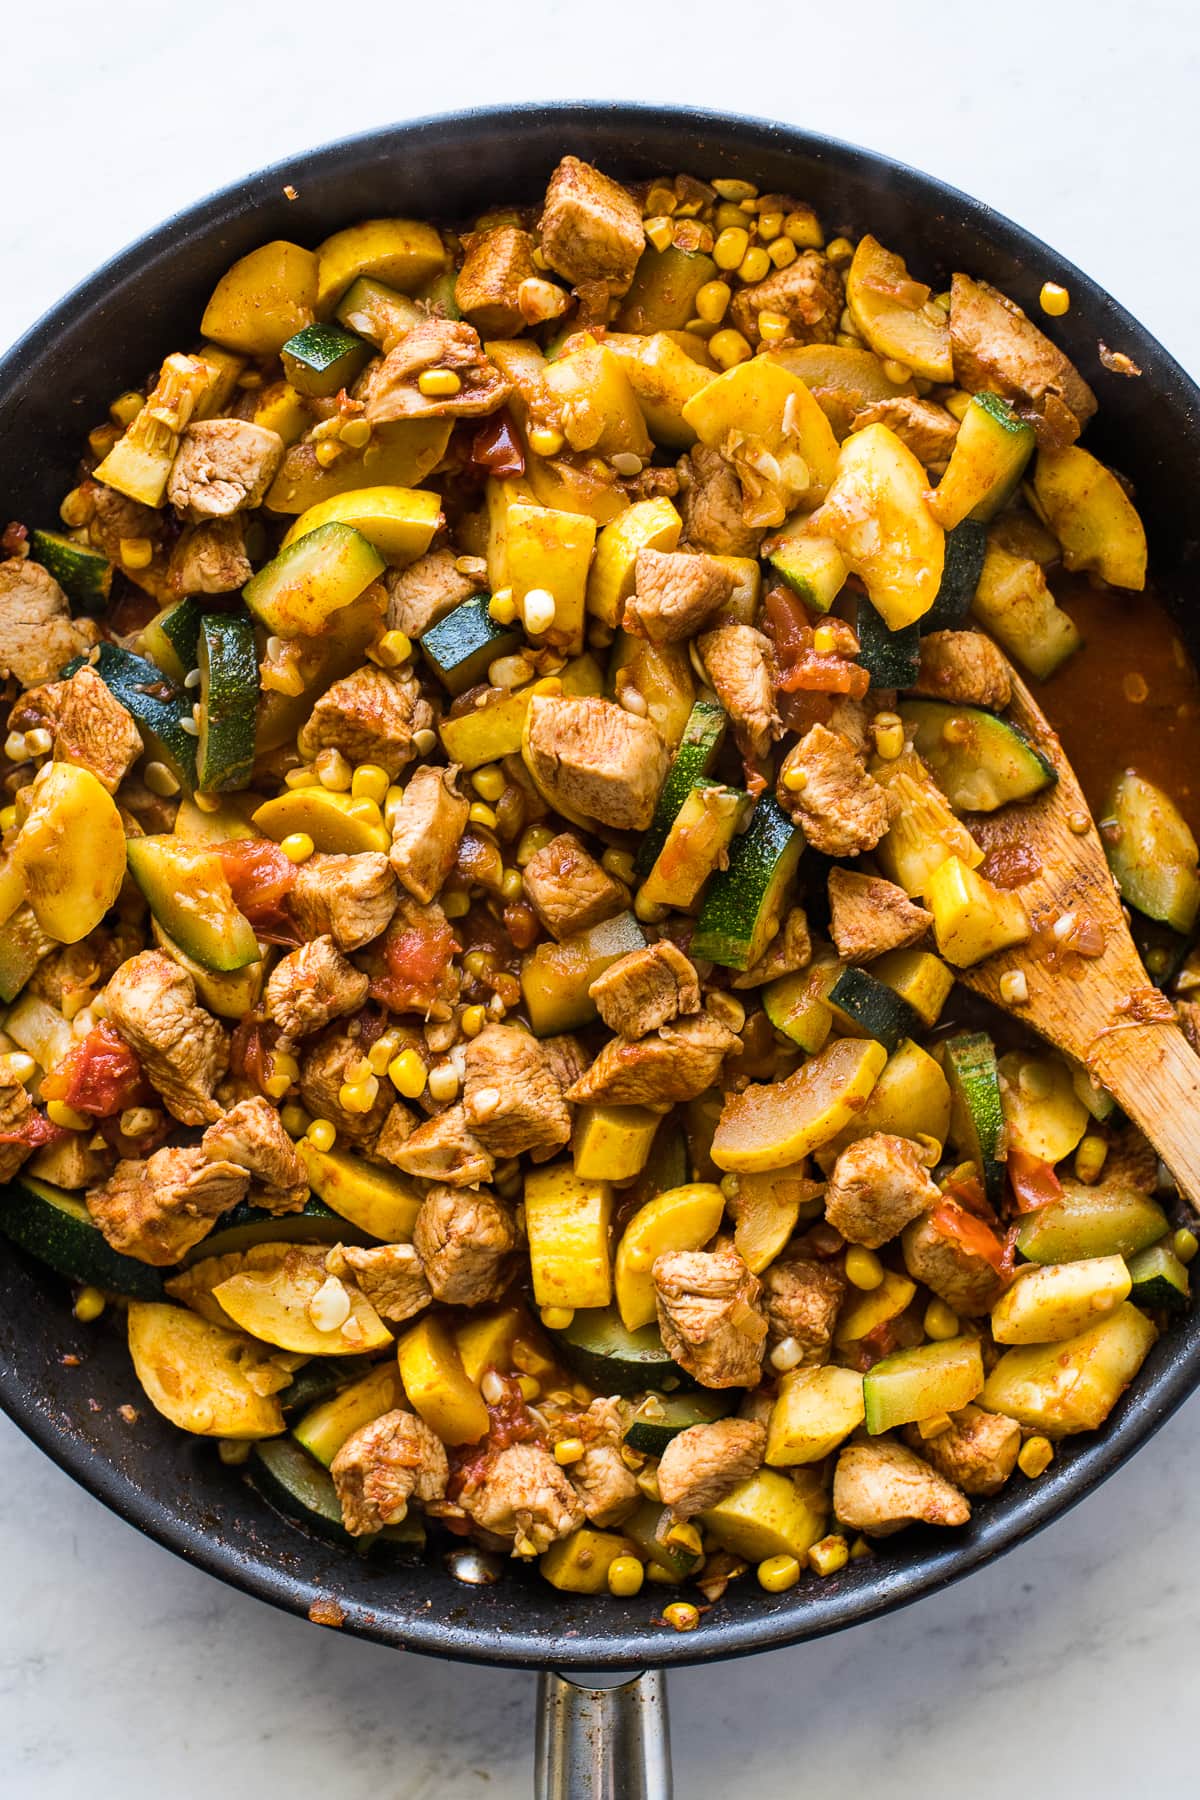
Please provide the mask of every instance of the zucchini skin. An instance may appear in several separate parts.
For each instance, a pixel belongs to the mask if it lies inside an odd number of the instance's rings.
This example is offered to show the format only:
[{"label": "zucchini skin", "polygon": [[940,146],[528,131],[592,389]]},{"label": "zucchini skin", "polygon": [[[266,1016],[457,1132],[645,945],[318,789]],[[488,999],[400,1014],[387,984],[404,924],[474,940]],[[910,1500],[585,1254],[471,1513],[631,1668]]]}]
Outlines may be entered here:
[{"label": "zucchini skin", "polygon": [[201,677],[201,721],[196,753],[198,785],[203,792],[226,792],[246,787],[253,770],[256,742],[256,711],[259,693],[259,677],[253,626],[249,613],[205,614],[199,622],[198,654]]},{"label": "zucchini skin", "polygon": [[941,582],[932,607],[918,623],[921,633],[963,626],[967,619],[983,567],[987,544],[986,527],[978,521],[967,519],[945,534],[945,558]]},{"label": "zucchini skin", "polygon": [[889,629],[866,596],[860,598],[857,615],[856,630],[860,645],[859,662],[869,673],[872,686],[879,688],[905,688],[915,683],[919,674],[921,621],[894,631]]},{"label": "zucchini skin", "polygon": [[522,633],[514,626],[501,626],[489,616],[489,596],[479,595],[463,602],[425,632],[420,641],[422,653],[431,671],[452,696],[456,697],[483,679],[491,662],[516,650],[522,642]]},{"label": "zucchini skin", "polygon": [[681,740],[656,803],[653,820],[636,853],[635,874],[639,881],[644,880],[660,854],[676,817],[696,781],[710,773],[724,741],[728,722],[723,709],[709,701],[699,700],[694,703]]},{"label": "zucchini skin", "polygon": [[827,1003],[842,1012],[871,1037],[882,1044],[891,1056],[903,1038],[917,1038],[925,1028],[920,1016],[907,1000],[864,969],[849,965],[840,972],[828,993]]},{"label": "zucchini skin", "polygon": [[584,1381],[602,1393],[635,1394],[649,1390],[664,1393],[695,1385],[664,1349],[656,1326],[650,1325],[631,1333],[624,1328],[615,1308],[581,1310],[567,1329],[550,1333],[565,1359]]},{"label": "zucchini skin", "polygon": [[154,662],[105,641],[88,656],[73,658],[62,670],[63,677],[69,677],[88,662],[133,717],[147,743],[147,750],[167,763],[188,793],[196,787],[196,739],[183,729],[183,719],[191,720],[192,701]]},{"label": "zucchini skin", "polygon": [[86,611],[98,611],[107,606],[111,595],[112,566],[103,554],[56,532],[35,530],[29,536],[29,554],[52,575],[74,606]]},{"label": "zucchini skin", "polygon": [[729,867],[712,878],[693,940],[694,955],[737,970],[748,969],[765,946],[765,932],[772,910],[782,913],[782,892],[793,874],[804,846],[803,837],[773,798],[765,794],[757,800],[748,830],[731,846]]},{"label": "zucchini skin", "polygon": [[1002,1197],[1006,1166],[1003,1158],[1004,1122],[994,1044],[985,1032],[965,1033],[945,1041],[945,1070],[954,1102],[953,1131],[957,1126],[968,1141],[961,1145],[979,1165],[988,1199],[994,1204]]},{"label": "zucchini skin", "polygon": [[31,1177],[19,1175],[8,1186],[0,1202],[0,1229],[11,1241],[66,1278],[134,1299],[155,1301],[164,1299],[163,1271],[114,1250],[88,1216],[82,1201],[68,1191],[56,1189]]}]

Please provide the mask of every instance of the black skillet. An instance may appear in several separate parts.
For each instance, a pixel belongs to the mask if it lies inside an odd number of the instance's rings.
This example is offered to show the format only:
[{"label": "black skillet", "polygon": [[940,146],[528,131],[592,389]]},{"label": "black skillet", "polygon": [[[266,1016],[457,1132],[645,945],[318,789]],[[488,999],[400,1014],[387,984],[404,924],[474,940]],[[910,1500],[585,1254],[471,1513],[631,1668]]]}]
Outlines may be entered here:
[{"label": "black skillet", "polygon": [[[571,151],[629,179],[683,169],[702,176],[740,175],[813,202],[828,231],[872,229],[937,287],[958,267],[989,279],[1037,316],[1037,290],[1048,276],[1070,287],[1072,310],[1049,327],[1098,393],[1101,409],[1086,442],[1133,480],[1149,533],[1153,580],[1198,654],[1200,631],[1184,610],[1198,554],[1189,530],[1200,451],[1200,391],[1170,356],[1096,284],[989,208],[929,177],[848,145],[772,123],[683,109],[568,103],[482,110],[396,126],[290,159],[188,209],[118,256],[48,314],[0,363],[0,506],[5,517],[52,525],[87,429],[167,351],[190,342],[213,283],[233,259],[277,236],[312,245],[333,229],[373,213],[468,219],[496,202],[536,200],[557,158]],[[751,1582],[736,1583],[690,1635],[655,1625],[656,1591],[629,1600],[568,1598],[515,1566],[496,1586],[464,1586],[437,1555],[400,1572],[381,1572],[285,1523],[209,1445],[179,1434],[146,1406],[117,1333],[75,1322],[64,1284],[8,1247],[0,1248],[0,1403],[28,1435],[82,1485],[151,1537],[224,1580],[302,1616],[321,1598],[336,1597],[348,1632],[432,1655],[566,1674],[546,1679],[538,1771],[542,1793],[669,1793],[660,1670],[799,1642],[882,1614],[956,1580],[1062,1514],[1123,1462],[1191,1392],[1200,1378],[1200,1327],[1194,1315],[1159,1341],[1133,1387],[1099,1435],[1066,1444],[1047,1475],[978,1504],[965,1532],[912,1532],[838,1576],[770,1597]],[[1107,372],[1098,359],[1100,341],[1141,365],[1137,380]],[[126,1401],[139,1409],[135,1425],[117,1412]]]}]

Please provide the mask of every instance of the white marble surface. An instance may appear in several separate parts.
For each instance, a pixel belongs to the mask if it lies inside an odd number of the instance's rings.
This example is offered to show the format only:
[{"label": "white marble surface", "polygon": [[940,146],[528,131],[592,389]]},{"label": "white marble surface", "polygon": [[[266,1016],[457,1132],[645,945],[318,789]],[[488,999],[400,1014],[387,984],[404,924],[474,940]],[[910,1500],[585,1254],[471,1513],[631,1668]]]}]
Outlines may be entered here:
[{"label": "white marble surface", "polygon": [[[212,0],[204,7],[46,0],[6,18],[0,227],[0,342],[7,342],[97,262],[179,205],[290,150],[403,116],[474,102],[586,94],[698,102],[804,122],[942,173],[1019,219],[1107,284],[1191,369],[1200,369],[1194,212],[1187,199],[1196,149],[1200,15],[1184,0],[1013,0],[1005,7],[916,8],[869,0],[841,9],[692,0],[684,7],[604,10],[535,0],[518,10],[461,0],[453,10],[362,0],[350,11],[300,0],[283,9]],[[1133,1784],[1194,1788],[1191,1703],[1199,1603],[1187,1560],[1200,1523],[1200,1401],[1193,1401],[1132,1465],[1075,1513],[1006,1561],[913,1610],[821,1644],[672,1678],[678,1794],[706,1800],[750,1784],[764,1797],[838,1791],[921,1800],[936,1790],[998,1800],[1019,1783],[1067,1795],[1118,1796]],[[0,1792],[14,1800],[158,1796],[336,1794],[337,1800],[514,1799],[529,1792],[533,1685],[525,1676],[453,1668],[343,1640],[219,1587],[115,1521],[0,1420]]]}]

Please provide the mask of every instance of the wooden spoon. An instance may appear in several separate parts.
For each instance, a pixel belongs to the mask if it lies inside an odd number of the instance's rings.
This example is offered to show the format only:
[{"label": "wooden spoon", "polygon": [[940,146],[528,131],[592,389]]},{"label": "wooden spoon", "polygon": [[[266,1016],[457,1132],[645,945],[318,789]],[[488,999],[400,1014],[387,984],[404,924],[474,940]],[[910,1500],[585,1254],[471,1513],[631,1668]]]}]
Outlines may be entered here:
[{"label": "wooden spoon", "polygon": [[[1015,865],[1023,855],[1032,873],[1017,889],[1035,930],[1030,941],[956,973],[964,984],[1025,1023],[1087,1067],[1151,1141],[1188,1199],[1200,1208],[1200,1062],[1179,1027],[1169,1000],[1152,984],[1136,951],[1090,810],[1058,738],[1023,681],[1013,671],[1010,716],[1055,768],[1058,782],[1032,801],[972,822],[981,849]],[[1103,942],[1102,954],[1090,958],[1060,949],[1049,931],[1054,921],[1068,912],[1099,927]],[[1025,974],[1029,999],[1019,1005],[1004,999],[1001,977],[1017,969]]]}]

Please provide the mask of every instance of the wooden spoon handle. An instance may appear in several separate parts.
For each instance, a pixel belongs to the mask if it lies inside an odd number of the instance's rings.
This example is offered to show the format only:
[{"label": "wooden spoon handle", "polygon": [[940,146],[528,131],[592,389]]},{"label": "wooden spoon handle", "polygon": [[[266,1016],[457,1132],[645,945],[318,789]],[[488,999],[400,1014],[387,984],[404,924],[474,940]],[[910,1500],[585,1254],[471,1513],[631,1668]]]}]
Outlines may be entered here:
[{"label": "wooden spoon handle", "polygon": [[1112,1030],[1094,1044],[1088,1063],[1092,1071],[1154,1145],[1189,1201],[1200,1210],[1200,1061],[1177,1025],[1166,1019]]}]

